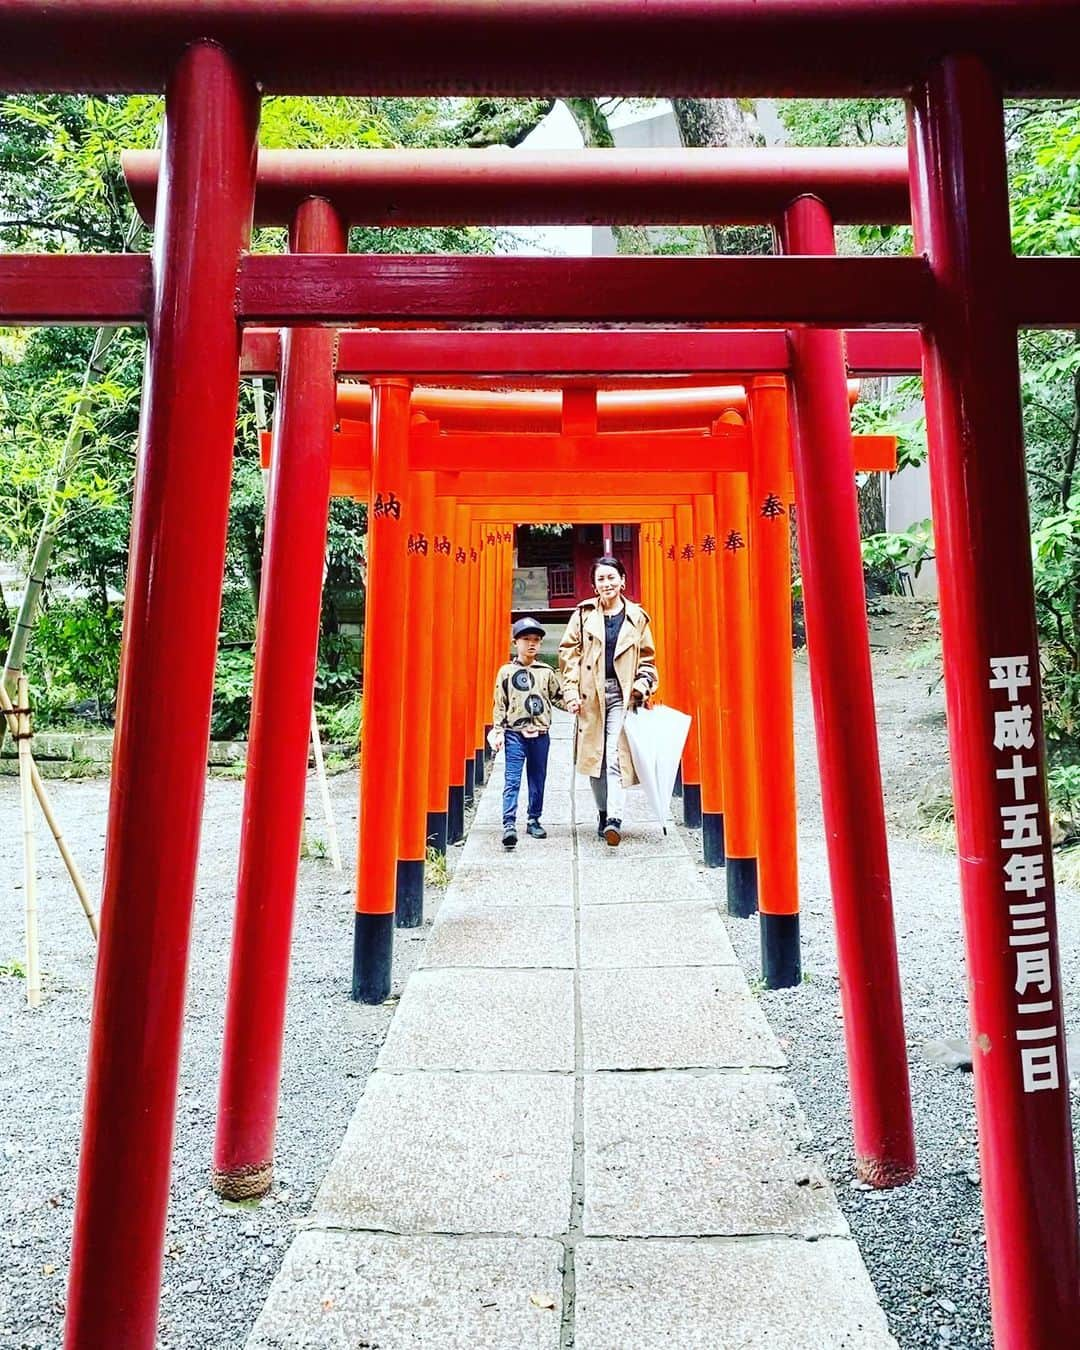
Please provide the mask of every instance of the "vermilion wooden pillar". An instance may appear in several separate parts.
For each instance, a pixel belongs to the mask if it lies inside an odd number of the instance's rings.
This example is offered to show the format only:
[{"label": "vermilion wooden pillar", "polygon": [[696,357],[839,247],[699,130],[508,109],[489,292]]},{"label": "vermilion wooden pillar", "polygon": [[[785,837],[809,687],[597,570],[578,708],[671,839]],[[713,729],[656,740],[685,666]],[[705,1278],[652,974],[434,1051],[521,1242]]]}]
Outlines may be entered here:
[{"label": "vermilion wooden pillar", "polygon": [[723,700],[720,648],[725,628],[722,598],[718,574],[718,552],[715,499],[710,495],[695,497],[693,505],[695,564],[698,577],[697,600],[698,631],[697,644],[699,679],[698,707],[702,778],[702,844],[704,864],[714,868],[724,865],[724,791],[721,717]]},{"label": "vermilion wooden pillar", "polygon": [[752,465],[749,477],[749,533],[752,617],[755,643],[754,692],[757,794],[759,902],[763,977],[768,988],[790,987],[801,981],[793,739],[791,581],[789,519],[790,495],[789,440],[785,381],[782,376],[764,376],[753,379],[748,393],[752,441]]},{"label": "vermilion wooden pillar", "polygon": [[721,746],[725,791],[724,830],[727,908],[734,917],[749,917],[758,910],[757,860],[757,781],[755,733],[754,664],[758,657],[751,614],[747,475],[743,473],[716,474],[716,510],[720,584],[724,625],[720,643],[722,711]]},{"label": "vermilion wooden pillar", "polygon": [[[263,1194],[271,1183],[294,905],[307,776],[312,691],[316,667],[329,502],[331,443],[335,416],[334,333],[312,326],[281,331],[281,373],[270,471],[247,770],[241,831],[236,922],[233,938],[213,1168],[214,1190],[237,1201]],[[347,248],[347,228],[328,201],[310,198],[296,212],[290,239],[292,252],[343,253]]]},{"label": "vermilion wooden pillar", "polygon": [[409,578],[408,533],[416,527],[409,495],[410,386],[402,379],[372,380],[371,486],[368,513],[368,553],[364,656],[364,713],[360,777],[359,846],[352,991],[353,999],[370,1004],[383,1002],[390,993],[398,855],[402,815],[400,783],[403,764],[403,726]]},{"label": "vermilion wooden pillar", "polygon": [[183,52],[167,85],[164,143],[153,252],[154,290],[136,480],[98,955],[65,1333],[67,1350],[151,1350],[155,1343],[191,913],[203,799],[224,561],[241,339],[235,316],[236,269],[251,228],[259,103],[255,87],[221,46],[199,42]]},{"label": "vermilion wooden pillar", "polygon": [[[445,855],[448,841],[448,804],[451,722],[447,681],[433,681],[429,697],[430,742],[427,833],[429,845],[440,855]],[[437,643],[453,651],[452,640],[454,629],[453,602],[453,562],[451,540],[454,528],[455,506],[452,497],[436,497],[431,557],[433,561],[434,585],[432,631]]]},{"label": "vermilion wooden pillar", "polygon": [[466,783],[464,758],[465,754],[466,681],[464,661],[468,643],[468,621],[467,554],[469,535],[469,512],[467,507],[456,506],[454,513],[454,532],[451,538],[451,565],[452,583],[451,606],[455,660],[451,662],[446,691],[449,708],[450,731],[448,749],[448,843],[461,842],[464,837]]},{"label": "vermilion wooden pillar", "polygon": [[685,653],[682,669],[683,710],[691,716],[692,720],[683,757],[683,805],[684,825],[693,828],[701,828],[702,777],[700,742],[701,719],[699,705],[698,598],[694,563],[695,553],[693,509],[689,504],[677,506],[675,510],[675,585],[681,650]]},{"label": "vermilion wooden pillar", "polygon": [[486,749],[487,719],[490,712],[489,691],[486,687],[489,682],[491,649],[491,611],[493,592],[493,567],[495,552],[493,541],[494,535],[490,523],[485,523],[480,532],[480,561],[478,671],[475,699],[477,739],[475,755],[475,782],[478,787],[483,785],[487,760]]},{"label": "vermilion wooden pillar", "polygon": [[[809,664],[834,915],[858,1175],[877,1187],[906,1183],[917,1170],[877,737],[846,368],[840,332],[803,326],[789,334],[794,421],[793,456]],[[820,199],[802,196],[785,213],[781,233],[785,252],[824,255],[835,252],[832,218]]]},{"label": "vermilion wooden pillar", "polygon": [[[660,565],[666,637],[666,658],[667,670],[661,690],[664,703],[684,710],[686,699],[683,685],[682,640],[675,584],[676,541],[674,517],[663,523],[660,539]],[[672,795],[682,798],[682,767],[681,765]]]},{"label": "vermilion wooden pillar", "polygon": [[993,77],[975,57],[955,57],[937,63],[913,97],[910,128],[912,205],[918,247],[927,253],[939,300],[927,330],[924,362],[946,695],[959,854],[994,1340],[998,1350],[1047,1350],[1075,1343],[1080,1322],[1080,1270],[1068,1069],[1063,1027],[1035,619],[1016,334],[1001,291],[1012,260],[1001,99]]},{"label": "vermilion wooden pillar", "polygon": [[408,928],[420,927],[423,919],[424,885],[427,839],[428,779],[430,769],[432,726],[430,703],[436,663],[434,650],[425,653],[415,639],[419,633],[434,633],[435,560],[432,543],[435,521],[435,481],[432,473],[415,473],[411,479],[411,522],[407,543],[410,571],[407,629],[414,641],[408,644],[404,709],[401,846],[397,864],[396,926]]},{"label": "vermilion wooden pillar", "polygon": [[474,520],[470,535],[469,565],[470,575],[470,682],[468,688],[468,737],[465,748],[467,761],[471,762],[474,793],[483,786],[483,719],[479,709],[479,692],[481,684],[481,668],[485,665],[482,658],[483,552],[483,525]]}]

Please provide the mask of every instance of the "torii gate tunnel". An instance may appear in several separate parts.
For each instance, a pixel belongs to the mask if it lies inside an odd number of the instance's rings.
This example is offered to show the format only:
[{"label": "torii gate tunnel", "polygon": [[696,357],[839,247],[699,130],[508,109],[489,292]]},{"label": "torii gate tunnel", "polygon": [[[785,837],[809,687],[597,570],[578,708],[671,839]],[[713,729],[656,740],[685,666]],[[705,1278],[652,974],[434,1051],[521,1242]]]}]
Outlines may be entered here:
[{"label": "torii gate tunnel", "polygon": [[[411,384],[468,383],[490,374],[564,388],[555,430],[586,450],[631,390],[591,391],[661,376],[739,388],[751,459],[736,467],[655,468],[596,497],[543,497],[542,510],[625,509],[676,545],[720,513],[748,523],[739,579],[705,566],[689,584],[650,541],[644,589],[663,616],[677,694],[698,705],[697,765],[705,813],[738,817],[740,786],[760,791],[738,856],[757,859],[766,967],[782,983],[798,970],[795,910],[769,907],[768,829],[787,827],[783,773],[762,777],[757,746],[724,751],[724,706],[752,707],[767,660],[781,708],[790,701],[785,539],[767,536],[751,483],[786,503],[791,454],[859,1152],[869,1176],[889,1184],[911,1174],[910,1121],[902,1063],[875,1079],[873,1061],[895,1044],[900,1013],[859,561],[846,371],[911,365],[910,337],[879,335],[886,326],[918,332],[927,403],[951,757],[955,793],[995,1343],[1004,1350],[1046,1350],[1073,1342],[1080,1306],[1076,1203],[1052,882],[1015,329],[1080,321],[1080,259],[1015,259],[1010,246],[1001,96],[1077,96],[1080,0],[610,0],[276,1],[0,0],[0,85],[10,90],[166,92],[153,257],[0,255],[0,315],[5,323],[145,323],[149,337],[66,1344],[81,1349],[154,1345],[188,946],[221,588],[237,389],[245,328],[280,327],[280,398],[268,512],[298,531],[270,530],[254,719],[309,688],[336,414],[334,362],[371,380],[369,642],[362,805],[355,986],[361,998],[385,993],[397,895],[414,904],[397,864],[418,862],[418,799],[438,822],[477,747],[482,673],[496,660],[506,599],[508,523],[524,518],[523,492],[490,505],[438,476],[480,469],[410,466]],[[900,95],[909,105],[907,188],[916,252],[906,257],[834,257],[833,220],[902,218],[908,208],[892,167],[861,176],[845,159],[809,172],[784,158],[713,156],[679,201],[686,163],[616,157],[516,165],[520,180],[464,192],[458,166],[375,163],[367,175],[284,164],[272,208],[291,224],[290,254],[250,256],[260,93],[573,95],[597,91],[627,95]],[[670,201],[684,223],[766,218],[776,226],[784,256],[584,259],[348,256],[346,221],[403,218],[663,222]],[[412,581],[420,604],[446,602],[473,658],[452,696],[461,705],[430,740],[425,794],[403,806],[398,765],[424,758],[401,723],[405,636],[394,609]],[[271,895],[274,973],[246,1028],[279,1036],[296,852],[280,887],[251,843],[274,813],[295,833],[301,732],[289,725],[280,792],[254,752],[246,807],[261,824],[246,836],[232,981],[242,980],[261,886]],[[243,1012],[232,985],[222,1101],[239,1103],[264,1133],[257,1153],[217,1162],[266,1184],[278,1051],[263,1055],[257,1102],[244,1086]],[[476,568],[414,568],[407,537],[424,530],[478,549]],[[303,635],[298,668],[274,664],[284,622]],[[528,325],[592,326],[576,346]],[[721,690],[720,741],[696,689]],[[675,491],[682,472],[712,473],[713,491]],[[703,657],[695,670],[674,649],[694,633]],[[624,402],[614,419],[657,437]],[[131,1159],[139,1159],[140,1197],[130,1201]],[[582,471],[568,444],[560,472]]]}]

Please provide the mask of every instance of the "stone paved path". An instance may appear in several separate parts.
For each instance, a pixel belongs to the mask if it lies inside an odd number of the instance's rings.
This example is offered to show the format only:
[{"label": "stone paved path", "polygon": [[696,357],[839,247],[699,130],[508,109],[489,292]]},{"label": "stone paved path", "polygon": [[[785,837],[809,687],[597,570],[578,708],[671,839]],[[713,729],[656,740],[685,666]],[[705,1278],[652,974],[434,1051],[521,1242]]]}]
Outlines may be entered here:
[{"label": "stone paved path", "polygon": [[588,784],[572,789],[566,723],[555,727],[543,843],[523,836],[514,855],[500,846],[501,761],[496,765],[420,966],[409,979],[379,1060],[303,1232],[295,1239],[248,1342],[248,1350],[647,1350],[829,1350],[894,1347],[865,1268],[809,1144],[780,1050],[739,967],[722,922],[679,838],[641,818],[616,851],[598,841]]}]

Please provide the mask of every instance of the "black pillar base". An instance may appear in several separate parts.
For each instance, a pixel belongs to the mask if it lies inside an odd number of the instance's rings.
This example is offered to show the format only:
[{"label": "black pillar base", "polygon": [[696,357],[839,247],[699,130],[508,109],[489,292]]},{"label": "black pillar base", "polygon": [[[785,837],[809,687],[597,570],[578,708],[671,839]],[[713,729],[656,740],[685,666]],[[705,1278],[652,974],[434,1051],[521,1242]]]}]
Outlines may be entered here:
[{"label": "black pillar base", "polygon": [[395,926],[399,928],[419,928],[423,921],[424,879],[424,869],[425,865],[423,860],[402,860],[397,860]]},{"label": "black pillar base", "polygon": [[471,756],[466,761],[464,767],[464,802],[466,806],[473,806],[475,799],[475,762]]},{"label": "black pillar base", "polygon": [[484,750],[479,747],[475,752],[474,782],[477,788],[484,786],[486,771],[486,764]]},{"label": "black pillar base", "polygon": [[389,997],[391,990],[391,974],[393,950],[394,918],[393,913],[379,914],[355,913],[352,989],[352,1000],[371,1005],[380,1004]]},{"label": "black pillar base", "polygon": [[724,817],[722,813],[702,811],[703,856],[705,865],[710,868],[719,868],[725,865],[725,848]]},{"label": "black pillar base", "polygon": [[441,856],[445,856],[447,848],[447,811],[427,813],[427,819],[426,836],[428,847]]},{"label": "black pillar base", "polygon": [[790,988],[799,985],[802,977],[801,968],[799,917],[798,913],[781,915],[761,913],[759,917],[761,942],[762,974],[766,989]]},{"label": "black pillar base", "polygon": [[695,829],[702,828],[701,784],[683,784],[683,805],[684,827]]},{"label": "black pillar base", "polygon": [[673,797],[682,799],[683,794],[683,785],[682,772],[681,765],[677,771],[673,789]]},{"label": "black pillar base", "polygon": [[757,859],[752,857],[733,857],[729,855],[726,861],[727,910],[729,915],[742,918],[751,917],[758,910]]},{"label": "black pillar base", "polygon": [[492,724],[486,724],[484,728],[484,737],[483,754],[486,762],[489,763],[494,759],[495,753],[491,746],[488,738],[492,730]]},{"label": "black pillar base", "polygon": [[456,844],[464,838],[464,814],[465,806],[464,785],[450,785],[448,792],[448,832],[447,836],[448,844]]}]

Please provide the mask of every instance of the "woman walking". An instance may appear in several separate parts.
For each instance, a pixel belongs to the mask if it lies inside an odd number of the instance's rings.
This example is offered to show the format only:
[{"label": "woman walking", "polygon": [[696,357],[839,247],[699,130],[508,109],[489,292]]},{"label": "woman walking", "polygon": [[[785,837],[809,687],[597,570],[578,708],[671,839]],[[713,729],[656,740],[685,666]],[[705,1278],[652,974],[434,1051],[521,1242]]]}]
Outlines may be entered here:
[{"label": "woman walking", "polygon": [[624,595],[626,575],[622,562],[606,555],[592,565],[592,580],[597,598],[583,601],[574,611],[559,645],[559,659],[565,705],[576,717],[576,771],[589,776],[599,816],[597,833],[613,848],[621,841],[625,789],[638,781],[623,727],[626,712],[642,705],[659,686],[649,614]]}]

